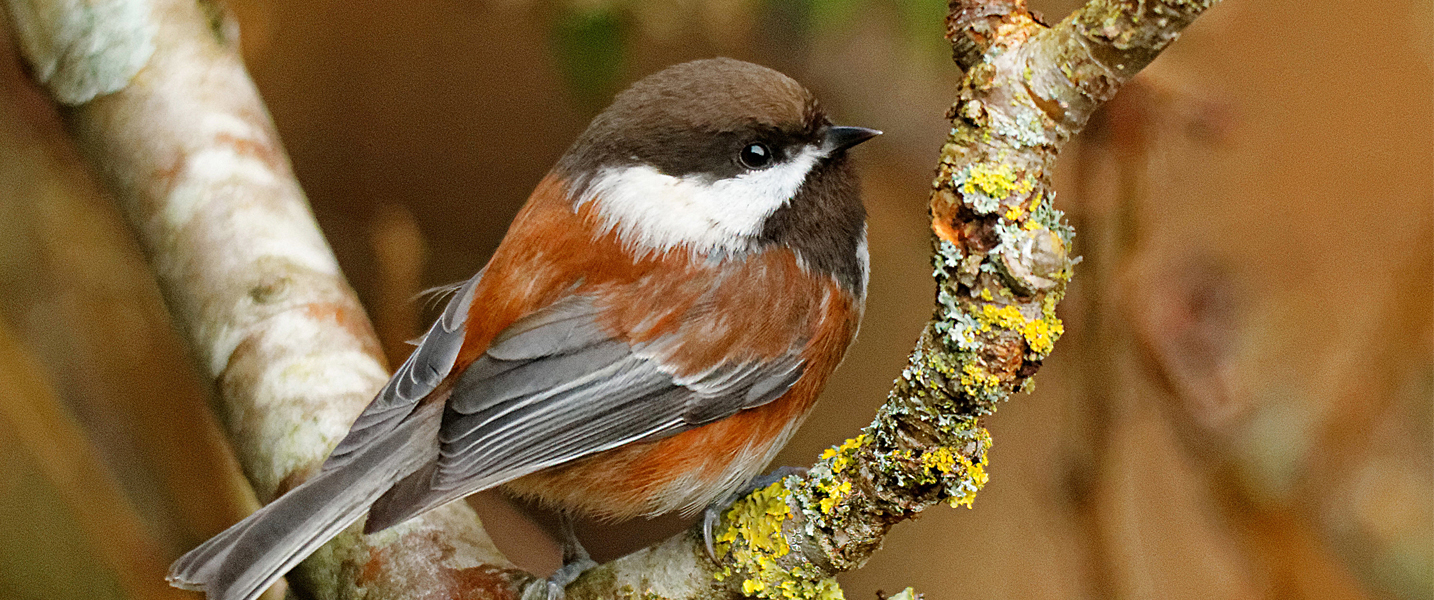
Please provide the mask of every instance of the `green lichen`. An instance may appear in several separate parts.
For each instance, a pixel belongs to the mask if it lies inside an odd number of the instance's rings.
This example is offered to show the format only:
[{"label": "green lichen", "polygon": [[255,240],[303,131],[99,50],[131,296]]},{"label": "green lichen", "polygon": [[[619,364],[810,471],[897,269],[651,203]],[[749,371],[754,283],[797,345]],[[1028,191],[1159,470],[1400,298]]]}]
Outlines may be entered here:
[{"label": "green lichen", "polygon": [[[996,223],[993,228],[997,235],[998,244],[990,253],[994,255],[1006,255],[1011,260],[1017,261],[1028,260],[1028,247],[1023,249],[1021,241],[1025,237],[1023,233],[1024,229],[1021,223],[1013,219],[1008,222],[1004,221]],[[1017,208],[1006,211],[1008,214]]]},{"label": "green lichen", "polygon": [[1014,119],[1005,117],[1002,113],[991,114],[990,127],[999,135],[1013,143],[1017,147],[1030,147],[1042,145],[1048,143],[1046,135],[1046,125],[1039,114],[1039,110],[1032,105],[1014,107]]},{"label": "green lichen", "polygon": [[782,530],[784,523],[792,516],[788,499],[791,494],[784,481],[778,481],[735,502],[725,515],[725,528],[715,538],[715,549],[720,557],[731,557],[730,563],[713,576],[716,580],[723,581],[740,573],[746,577],[741,584],[742,593],[755,598],[801,600],[843,600],[843,593],[834,580],[822,577],[816,569],[805,564],[786,569],[777,560],[788,555],[791,549]]},{"label": "green lichen", "polygon": [[968,357],[963,357],[945,352],[920,352],[912,358],[916,366],[911,373],[911,382],[925,388],[939,387],[940,383],[958,377],[962,364],[972,359]]},{"label": "green lichen", "polygon": [[1070,248],[1074,234],[1074,230],[1064,222],[1064,213],[1052,206],[1051,198],[1047,198],[1043,192],[1038,192],[1031,202],[1030,213],[1030,219],[1025,226],[1028,230],[1038,227],[1043,227],[1055,233],[1066,247]]},{"label": "green lichen", "polygon": [[936,332],[942,336],[942,341],[958,352],[973,352],[981,347],[976,336],[981,325],[971,317],[961,304],[959,297],[953,292],[954,286],[943,286],[938,290],[937,301],[941,308],[934,325]]},{"label": "green lichen", "polygon": [[950,278],[955,276],[956,270],[961,265],[964,255],[961,249],[946,239],[940,239],[933,255],[933,277],[943,277]]}]

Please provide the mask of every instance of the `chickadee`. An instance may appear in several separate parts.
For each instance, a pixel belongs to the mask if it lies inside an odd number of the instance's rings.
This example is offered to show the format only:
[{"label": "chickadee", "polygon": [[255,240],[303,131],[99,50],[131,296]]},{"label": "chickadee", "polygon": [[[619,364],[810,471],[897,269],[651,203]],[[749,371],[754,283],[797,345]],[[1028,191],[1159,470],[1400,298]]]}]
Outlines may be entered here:
[{"label": "chickadee", "polygon": [[[678,511],[691,514],[739,489],[760,472],[800,425],[858,330],[868,277],[865,212],[847,150],[880,133],[868,128],[833,126],[808,89],[772,69],[719,57],[676,65],[638,81],[601,113],[538,185],[485,268],[461,286],[420,344],[358,418],[315,476],[174,562],[168,579],[174,586],[205,591],[210,600],[249,600],[367,512],[365,532],[374,533],[456,499],[496,486],[571,513],[618,519]],[[569,568],[559,585],[576,576]]]}]

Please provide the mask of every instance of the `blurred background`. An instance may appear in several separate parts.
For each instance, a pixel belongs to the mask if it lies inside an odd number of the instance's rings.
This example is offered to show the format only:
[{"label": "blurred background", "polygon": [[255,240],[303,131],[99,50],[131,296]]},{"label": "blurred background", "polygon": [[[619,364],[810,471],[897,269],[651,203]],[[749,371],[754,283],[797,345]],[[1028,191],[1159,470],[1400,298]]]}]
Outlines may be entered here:
[{"label": "blurred background", "polygon": [[[929,598],[1265,598],[1434,599],[1434,129],[1434,4],[1429,0],[1370,2],[1228,0],[1211,11],[1105,109],[1061,158],[1057,202],[1076,227],[1081,264],[1060,312],[1068,329],[1028,395],[1013,397],[992,419],[991,480],[971,510],[940,507],[897,529],[865,568],[841,577],[848,598],[871,599],[912,586]],[[858,150],[871,222],[872,286],[862,334],[810,419],[777,463],[801,466],[869,421],[933,307],[925,201],[958,75],[942,37],[945,0],[423,0],[419,1],[229,0],[247,59],[320,222],[396,365],[436,309],[413,297],[423,288],[465,279],[482,266],[531,188],[616,90],[663,65],[723,54],[772,66],[811,86],[841,123],[884,129],[887,135]],[[64,136],[59,114],[25,76],[4,28],[0,28],[0,597],[20,599],[199,598],[163,585],[167,563],[256,506],[208,410],[210,392],[170,324],[144,260],[117,211]],[[473,499],[497,541],[520,565],[542,571],[559,561],[540,514],[526,516],[495,493]],[[685,524],[666,520],[584,528],[583,537],[602,559],[659,539]],[[1072,0],[1031,1],[1053,23],[1078,5]]]}]

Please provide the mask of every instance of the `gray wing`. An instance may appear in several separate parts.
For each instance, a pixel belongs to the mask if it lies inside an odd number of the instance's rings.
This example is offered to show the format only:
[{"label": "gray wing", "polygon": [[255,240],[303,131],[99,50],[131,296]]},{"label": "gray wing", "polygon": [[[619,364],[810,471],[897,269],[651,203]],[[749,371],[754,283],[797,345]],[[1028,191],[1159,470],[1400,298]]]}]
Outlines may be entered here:
[{"label": "gray wing", "polygon": [[722,364],[696,375],[682,376],[662,358],[679,343],[674,337],[636,346],[612,338],[601,329],[591,298],[572,296],[513,324],[495,339],[486,352],[460,375],[448,400],[439,434],[440,450],[436,463],[392,491],[375,506],[374,531],[478,490],[492,487],[539,470],[629,443],[668,436],[777,399],[799,379],[805,365],[796,350],[778,359]]},{"label": "gray wing", "polygon": [[589,297],[570,297],[515,323],[494,340],[487,352],[460,376],[450,397],[439,434],[440,452],[434,483],[436,488],[487,487],[545,468],[635,441],[671,435],[771,401],[785,393],[802,373],[803,361],[795,351],[779,359],[722,364],[696,375],[682,376],[662,359],[678,341],[670,338],[636,346],[610,338],[597,323],[598,311]]},{"label": "gray wing", "polygon": [[483,275],[481,271],[461,285],[448,303],[442,315],[434,322],[417,347],[360,415],[323,465],[321,470],[325,471],[345,465],[358,450],[385,433],[392,430],[413,411],[418,401],[430,394],[450,373],[465,337],[465,324],[476,286]]}]

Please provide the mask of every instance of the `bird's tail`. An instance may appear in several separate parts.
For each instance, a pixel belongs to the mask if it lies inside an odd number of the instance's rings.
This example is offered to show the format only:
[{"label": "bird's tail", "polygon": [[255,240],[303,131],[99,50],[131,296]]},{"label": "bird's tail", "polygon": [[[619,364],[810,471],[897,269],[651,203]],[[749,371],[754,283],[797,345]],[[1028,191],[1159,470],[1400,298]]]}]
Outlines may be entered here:
[{"label": "bird's tail", "polygon": [[436,428],[441,412],[442,402],[423,405],[391,430],[367,444],[337,468],[325,470],[178,559],[171,567],[167,580],[176,587],[204,591],[208,600],[253,600],[297,564],[362,516],[374,501],[404,476],[431,459],[437,447],[415,442],[435,438],[423,430]]}]

